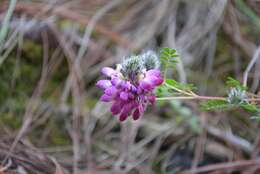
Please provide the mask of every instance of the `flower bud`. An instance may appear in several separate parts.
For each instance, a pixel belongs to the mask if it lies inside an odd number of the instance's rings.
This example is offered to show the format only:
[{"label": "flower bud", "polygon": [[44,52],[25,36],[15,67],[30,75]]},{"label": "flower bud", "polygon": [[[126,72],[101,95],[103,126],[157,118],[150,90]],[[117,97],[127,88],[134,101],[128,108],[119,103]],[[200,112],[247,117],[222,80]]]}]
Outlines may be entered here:
[{"label": "flower bud", "polygon": [[232,88],[229,93],[228,96],[227,101],[231,104],[241,104],[241,103],[245,102],[246,96],[246,94],[245,90],[244,90],[240,88],[236,87],[237,88]]},{"label": "flower bud", "polygon": [[138,74],[139,74],[145,69],[143,60],[138,56],[132,56],[128,58],[123,61],[121,69],[121,72],[125,78],[129,79],[134,81],[136,78]]},{"label": "flower bud", "polygon": [[144,65],[146,69],[147,70],[154,69],[158,69],[160,67],[160,63],[159,59],[157,55],[154,51],[149,50],[149,51],[146,52],[140,55],[141,59],[143,59]]}]

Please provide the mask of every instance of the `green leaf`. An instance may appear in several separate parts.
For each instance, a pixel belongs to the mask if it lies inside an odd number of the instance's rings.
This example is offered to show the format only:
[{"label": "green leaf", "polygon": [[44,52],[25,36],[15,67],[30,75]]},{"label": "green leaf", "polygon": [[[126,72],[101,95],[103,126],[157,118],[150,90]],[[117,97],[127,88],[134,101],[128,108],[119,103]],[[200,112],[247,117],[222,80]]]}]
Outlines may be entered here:
[{"label": "green leaf", "polygon": [[177,88],[183,90],[193,90],[197,88],[192,84],[188,84],[180,83],[172,79],[166,79],[165,82],[166,84],[175,88]]},{"label": "green leaf", "polygon": [[260,109],[255,105],[247,103],[242,103],[244,104],[240,104],[240,107],[249,112],[254,113],[260,112]]},{"label": "green leaf", "polygon": [[226,83],[227,86],[233,88],[239,88],[243,90],[246,90],[246,87],[245,87],[237,80],[231,77],[228,77]]},{"label": "green leaf", "polygon": [[176,50],[168,47],[164,47],[166,48],[162,48],[161,51],[162,52],[165,54],[172,55],[177,52]]},{"label": "green leaf", "polygon": [[167,87],[162,85],[158,87],[155,89],[156,96],[157,95],[159,97],[171,96],[173,94],[168,90],[171,90]]},{"label": "green leaf", "polygon": [[176,50],[174,49],[173,49],[166,47],[167,48],[162,48],[160,52],[160,60],[161,60],[164,65],[165,63],[165,65],[170,63],[172,64],[176,64],[177,60],[176,61],[176,57],[178,57],[178,54],[176,54]]},{"label": "green leaf", "polygon": [[204,110],[216,110],[221,109],[219,110],[223,109],[221,110],[228,109],[229,107],[229,105],[227,101],[221,100],[209,100],[211,101],[206,101],[201,103],[201,108]]}]

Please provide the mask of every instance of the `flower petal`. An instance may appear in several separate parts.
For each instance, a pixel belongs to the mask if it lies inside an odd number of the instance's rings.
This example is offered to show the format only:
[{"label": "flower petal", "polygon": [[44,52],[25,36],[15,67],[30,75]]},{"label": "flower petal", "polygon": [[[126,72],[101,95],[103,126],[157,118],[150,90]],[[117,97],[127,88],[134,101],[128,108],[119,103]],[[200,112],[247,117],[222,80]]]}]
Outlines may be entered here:
[{"label": "flower petal", "polygon": [[121,86],[122,88],[126,90],[130,90],[133,85],[128,81],[121,84]]},{"label": "flower petal", "polygon": [[133,103],[128,103],[124,105],[121,113],[119,117],[120,122],[121,121],[124,121],[131,113],[131,111],[133,107]]},{"label": "flower petal", "polygon": [[148,76],[143,80],[153,85],[153,87],[157,86],[163,83],[163,79],[160,77],[152,76]]},{"label": "flower petal", "polygon": [[112,86],[111,82],[108,80],[99,80],[96,84],[97,87],[104,89],[108,88],[108,87]]},{"label": "flower petal", "polygon": [[134,94],[135,93],[137,92],[137,88],[133,85],[131,86],[131,90]]},{"label": "flower petal", "polygon": [[114,86],[117,86],[121,84],[122,80],[118,77],[112,77],[111,82]]},{"label": "flower petal", "polygon": [[[154,89],[153,88],[152,84],[147,81],[143,80],[139,82],[141,83],[139,84],[141,88],[147,91]],[[139,92],[140,92],[140,91],[139,90]]]},{"label": "flower petal", "polygon": [[123,106],[122,102],[118,101],[116,101],[112,106],[110,109],[110,110],[114,116],[115,115],[116,115],[120,113],[122,109],[122,104]]},{"label": "flower petal", "polygon": [[161,76],[160,73],[161,75],[160,70],[156,69],[152,69],[146,72],[146,76],[153,76],[160,77]]},{"label": "flower petal", "polygon": [[106,102],[110,102],[113,98],[114,97],[104,94],[103,94],[100,99],[101,101]]},{"label": "flower petal", "polygon": [[144,108],[142,104],[139,104],[137,108],[134,112],[132,116],[134,120],[137,120],[142,114],[143,116],[144,110]]},{"label": "flower petal", "polygon": [[139,119],[140,115],[140,113],[138,109],[136,109],[133,114],[132,116],[134,120],[135,120]]},{"label": "flower petal", "polygon": [[126,113],[121,113],[119,117],[119,119],[121,122],[126,120],[126,119],[128,116],[128,114]]},{"label": "flower petal", "polygon": [[134,94],[130,93],[128,93],[128,98],[130,99],[134,99],[135,98]]},{"label": "flower petal", "polygon": [[120,93],[120,98],[123,100],[127,101],[128,99],[128,93],[123,91],[123,92]]},{"label": "flower petal", "polygon": [[117,73],[116,70],[113,69],[109,67],[106,67],[102,68],[101,72],[106,76],[111,77],[112,75]]},{"label": "flower petal", "polygon": [[118,91],[116,87],[112,86],[110,87],[105,90],[105,94],[106,94],[110,96],[115,96]]}]

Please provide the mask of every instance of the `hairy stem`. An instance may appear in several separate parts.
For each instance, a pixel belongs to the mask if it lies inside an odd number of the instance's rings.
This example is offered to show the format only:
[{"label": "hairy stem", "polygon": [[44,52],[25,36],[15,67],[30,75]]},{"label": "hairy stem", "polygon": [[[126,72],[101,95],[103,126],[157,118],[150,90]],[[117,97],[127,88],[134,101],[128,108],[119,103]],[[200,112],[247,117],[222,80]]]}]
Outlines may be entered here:
[{"label": "hairy stem", "polygon": [[[225,97],[209,96],[203,96],[195,95],[193,96],[181,96],[165,97],[157,97],[156,99],[157,101],[170,100],[220,100],[225,101],[226,99]],[[246,101],[251,102],[260,102],[260,98],[248,98],[250,99],[245,99]]]},{"label": "hairy stem", "polygon": [[155,99],[157,100],[226,100],[226,98],[224,97],[206,96],[178,96],[174,97],[161,97]]}]

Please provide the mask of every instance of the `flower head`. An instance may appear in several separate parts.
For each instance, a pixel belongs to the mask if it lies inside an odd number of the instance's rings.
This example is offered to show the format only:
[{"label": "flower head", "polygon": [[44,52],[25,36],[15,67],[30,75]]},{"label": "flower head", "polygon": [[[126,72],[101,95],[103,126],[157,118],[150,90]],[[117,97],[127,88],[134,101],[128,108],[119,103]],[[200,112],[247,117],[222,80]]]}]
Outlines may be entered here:
[{"label": "flower head", "polygon": [[163,79],[161,76],[158,64],[159,60],[154,60],[159,58],[152,52],[148,53],[143,54],[140,56],[132,56],[124,61],[117,69],[113,69],[109,67],[104,67],[101,72],[110,79],[106,80],[99,80],[96,85],[104,91],[104,94],[102,95],[100,100],[104,102],[113,102],[110,110],[113,115],[119,115],[119,120],[124,122],[130,115],[135,121],[142,116],[148,104],[153,104],[155,101],[155,96],[153,92],[155,88],[163,83]]}]

